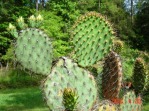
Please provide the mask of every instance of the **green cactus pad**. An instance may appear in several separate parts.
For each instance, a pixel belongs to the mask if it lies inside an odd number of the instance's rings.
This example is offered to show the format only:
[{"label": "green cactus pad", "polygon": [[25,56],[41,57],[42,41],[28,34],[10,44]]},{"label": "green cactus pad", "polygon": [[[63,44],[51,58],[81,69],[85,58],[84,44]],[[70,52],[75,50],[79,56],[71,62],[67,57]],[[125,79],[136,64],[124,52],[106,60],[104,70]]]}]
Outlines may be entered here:
[{"label": "green cactus pad", "polygon": [[142,107],[141,109],[142,103],[141,99],[140,101],[141,98],[140,97],[136,98],[136,96],[134,92],[135,91],[129,91],[131,92],[127,92],[123,97],[123,102],[120,106],[120,108],[121,110],[119,111],[141,111]]},{"label": "green cactus pad", "polygon": [[119,96],[120,88],[121,90],[122,74],[122,69],[121,62],[120,58],[118,54],[112,51],[111,51],[107,57],[106,56],[103,69],[102,80],[102,90],[104,98],[112,100],[113,98],[117,98]]},{"label": "green cactus pad", "polygon": [[117,109],[116,105],[114,105],[111,101],[107,100],[103,100],[98,104],[96,105],[93,111],[118,111],[118,107]]},{"label": "green cactus pad", "polygon": [[134,84],[135,91],[137,94],[142,93],[142,92],[145,88],[147,81],[147,72],[146,74],[147,70],[146,72],[146,67],[142,58],[137,58],[134,65],[133,76],[133,86]]},{"label": "green cactus pad", "polygon": [[84,111],[89,111],[91,108],[97,97],[97,93],[95,80],[94,80],[93,76],[91,76],[89,72],[77,66],[78,65],[71,60],[67,58],[63,57],[64,58],[60,58],[58,62],[56,64],[52,69],[51,73],[44,82],[43,85],[43,93],[48,106],[49,106],[50,109],[53,110],[59,111],[61,109],[65,109],[63,105],[63,92],[65,88],[71,88],[76,90],[78,95],[78,103],[77,108],[79,111],[83,110]]},{"label": "green cactus pad", "polygon": [[75,57],[74,58],[78,60],[79,65],[83,66],[83,67],[92,65],[98,61],[104,58],[105,55],[108,54],[111,49],[112,45],[112,38],[114,37],[114,33],[110,24],[103,16],[98,13],[94,12],[90,12],[82,16],[77,20],[72,29],[71,34],[73,41],[75,53]]},{"label": "green cactus pad", "polygon": [[43,33],[43,32],[37,29],[29,28],[31,29],[22,30],[18,37],[16,42],[15,53],[17,61],[26,69],[30,70],[35,73],[46,75],[50,73],[50,71],[52,63],[52,45],[50,40],[47,36],[47,35]]}]

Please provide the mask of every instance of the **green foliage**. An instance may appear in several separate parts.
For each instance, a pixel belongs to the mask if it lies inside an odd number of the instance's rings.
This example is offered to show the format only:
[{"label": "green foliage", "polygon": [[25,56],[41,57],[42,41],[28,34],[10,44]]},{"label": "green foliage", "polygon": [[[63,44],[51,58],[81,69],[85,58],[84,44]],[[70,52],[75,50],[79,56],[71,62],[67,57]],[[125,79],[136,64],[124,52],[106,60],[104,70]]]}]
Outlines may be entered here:
[{"label": "green foliage", "polygon": [[97,0],[78,0],[80,1],[76,0],[75,0],[77,3],[77,7],[81,13],[84,13],[88,11],[92,11],[95,10],[96,7],[95,7],[97,3]]},{"label": "green foliage", "polygon": [[10,70],[1,69],[0,74],[0,89],[6,89],[11,88],[9,89],[18,88],[29,87],[33,86],[37,86],[41,83],[40,82],[43,77],[38,75],[36,75],[31,77],[30,75],[25,72],[18,69],[8,69]]},{"label": "green foliage", "polygon": [[75,63],[70,59],[64,57],[60,59],[59,60],[56,64],[52,69],[51,73],[46,79],[43,83],[43,86],[44,96],[47,104],[51,110],[60,110],[64,109],[64,107],[62,103],[63,99],[63,92],[65,88],[71,88],[77,91],[78,97],[79,95],[77,108],[79,111],[83,110],[86,111],[90,110],[97,97],[96,83],[92,75],[87,71],[81,68]]},{"label": "green foliage", "polygon": [[122,80],[122,67],[120,58],[118,54],[114,52],[110,52],[108,56],[105,59],[103,68],[102,81],[102,91],[104,98],[111,100],[114,98],[118,98],[119,97],[119,93],[121,88]]},{"label": "green foliage", "polygon": [[47,107],[45,105],[41,96],[42,95],[40,89],[37,87],[33,87],[21,88],[21,87],[17,89],[6,89],[2,90],[1,88],[0,93],[0,99],[1,97],[0,102],[1,104],[0,105],[1,111],[10,111],[8,110],[15,111],[49,111]]},{"label": "green foliage", "polygon": [[122,64],[123,72],[123,76],[124,74],[123,79],[123,80],[127,80],[127,79],[131,80],[132,78],[131,79],[133,72],[133,68],[135,59],[140,56],[140,54],[138,50],[136,49],[132,49],[128,44],[124,43],[123,49],[121,53]]},{"label": "green foliage", "polygon": [[101,5],[101,7],[100,12],[108,17],[108,19],[112,22],[114,27],[115,27],[117,34],[117,36],[121,38],[123,40],[130,41],[128,42],[134,43],[132,42],[131,42],[134,37],[135,39],[136,35],[132,27],[131,21],[130,18],[129,20],[130,16],[127,12],[126,13],[124,1],[126,0],[102,0]]},{"label": "green foliage", "polygon": [[111,49],[112,44],[112,40],[114,36],[113,33],[112,28],[109,22],[101,15],[95,12],[89,12],[79,18],[74,25],[72,29],[71,34],[72,36],[75,53],[74,58],[78,60],[79,65],[83,66],[83,67],[92,65],[98,61],[104,58],[104,56],[108,54],[108,53]]},{"label": "green foliage", "polygon": [[10,61],[9,62],[13,60],[14,58],[14,53],[13,55],[14,49],[13,45],[10,45],[10,49],[9,47],[6,53],[7,54],[2,56],[2,60],[6,61]]},{"label": "green foliage", "polygon": [[[52,0],[48,2],[46,6],[46,9],[50,10],[56,13],[57,15],[62,17],[63,18],[63,22],[64,20],[67,24],[68,25],[69,25],[76,19],[80,12],[77,8],[77,1],[65,0],[60,0],[62,1],[56,0]],[[47,8],[49,7],[50,9]]]},{"label": "green foliage", "polygon": [[65,109],[65,111],[75,111],[77,107],[78,101],[78,97],[77,92],[73,89],[69,88],[65,88],[63,92],[63,102]]},{"label": "green foliage", "polygon": [[136,94],[142,93],[144,89],[146,84],[147,84],[146,81],[147,83],[147,78],[146,67],[142,58],[137,58],[134,65],[133,74],[133,83],[135,90]]},{"label": "green foliage", "polygon": [[54,13],[46,11],[42,11],[40,12],[41,14],[44,18],[42,26],[40,28],[44,30],[47,34],[49,36],[53,39],[52,43],[54,48],[53,47],[54,59],[55,59],[59,57],[67,55],[72,49],[70,46],[70,43],[68,42],[69,40],[69,36],[67,32],[66,34],[65,27],[65,22],[62,21],[62,17],[56,16]]},{"label": "green foliage", "polygon": [[31,29],[27,29],[23,30],[22,31],[19,35],[19,36],[16,41],[15,51],[15,55],[18,62],[25,68],[32,71],[33,72],[39,74],[48,75],[50,73],[50,69],[52,65],[52,58],[53,53],[52,52],[52,45],[51,41],[45,33],[37,29],[29,28]]},{"label": "green foliage", "polygon": [[20,7],[16,5],[17,3],[13,0],[6,1],[2,0],[4,1],[0,1],[0,48],[1,46],[0,50],[1,54],[0,59],[1,57],[1,56],[5,55],[7,50],[10,47],[11,41],[12,40],[15,38],[11,35],[10,35],[6,29],[7,29],[9,23],[12,22],[10,23],[15,24],[16,17],[17,19],[20,15],[24,17],[26,21],[26,18],[30,15],[35,12],[34,10],[26,6],[22,6]]},{"label": "green foliage", "polygon": [[[14,37],[17,38],[18,37],[18,33],[16,27],[11,24],[10,22],[9,25],[7,29],[10,34]],[[20,27],[23,28],[23,23],[20,23]]]},{"label": "green foliage", "polygon": [[138,34],[138,38],[137,38],[133,41],[138,43],[138,45],[136,47],[140,49],[144,49],[142,50],[147,49],[148,51],[149,45],[148,46],[149,41],[148,37],[149,33],[149,29],[148,31],[149,27],[149,10],[148,12],[149,8],[149,1],[147,0],[143,0],[143,1],[140,5],[139,11],[138,11],[136,16],[135,27],[136,31],[139,35]]}]

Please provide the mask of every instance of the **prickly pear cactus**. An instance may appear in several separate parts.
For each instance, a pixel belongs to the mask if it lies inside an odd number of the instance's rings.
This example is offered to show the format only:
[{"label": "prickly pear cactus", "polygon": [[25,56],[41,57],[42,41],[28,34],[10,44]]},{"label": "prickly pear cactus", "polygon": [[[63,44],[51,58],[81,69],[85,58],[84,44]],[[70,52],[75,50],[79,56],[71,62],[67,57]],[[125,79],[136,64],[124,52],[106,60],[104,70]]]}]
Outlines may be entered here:
[{"label": "prickly pear cactus", "polygon": [[134,92],[135,91],[129,91],[131,92],[127,92],[123,97],[123,102],[124,103],[120,104],[120,111],[141,111],[141,109],[142,103],[140,99],[136,98],[136,96]]},{"label": "prickly pear cactus", "polygon": [[147,79],[146,68],[144,62],[142,58],[137,58],[134,65],[133,78],[133,83],[135,90],[135,91],[138,95],[140,93],[144,90],[146,82],[147,82],[146,79]]},{"label": "prickly pear cactus", "polygon": [[123,42],[119,40],[115,40],[117,41],[114,41],[114,45],[113,48],[114,52],[118,53],[119,54],[120,54],[123,48]]},{"label": "prickly pear cactus", "polygon": [[114,33],[110,24],[103,16],[98,13],[94,12],[89,12],[79,18],[74,25],[72,29],[71,35],[73,40],[72,40],[74,45],[75,55],[74,53],[75,57],[73,58],[77,59],[79,65],[83,66],[83,67],[92,65],[98,61],[104,58],[105,55],[108,54],[111,48],[112,44],[112,38],[114,37]]},{"label": "prickly pear cactus", "polygon": [[107,100],[103,100],[98,104],[97,104],[93,111],[118,111],[118,107],[117,109],[116,105],[114,105],[111,101]]},{"label": "prickly pear cactus", "polygon": [[[51,73],[44,82],[43,85],[43,93],[48,106],[52,110],[61,111],[61,109],[65,109],[63,103],[63,92],[65,88],[71,88],[76,90],[78,95],[78,102],[77,109],[80,111],[89,111],[91,108],[97,97],[97,93],[95,80],[94,80],[93,76],[91,76],[89,72],[77,66],[78,65],[71,60],[67,58],[63,57],[64,58],[60,58],[58,62],[56,64],[52,69]],[[70,104],[72,104],[71,101]]]},{"label": "prickly pear cactus", "polygon": [[75,111],[77,108],[78,100],[78,96],[77,92],[73,89],[69,88],[65,88],[63,92],[63,104],[65,108],[65,111]]},{"label": "prickly pear cactus", "polygon": [[30,28],[29,30],[29,28],[25,30],[22,30],[18,37],[16,41],[15,52],[16,58],[19,63],[26,69],[30,70],[35,73],[46,75],[48,75],[50,72],[51,67],[52,63],[52,44],[50,40],[47,35],[42,32],[41,30]]},{"label": "prickly pear cactus", "polygon": [[103,69],[102,80],[102,88],[103,96],[104,98],[112,100],[113,98],[117,98],[119,95],[120,89],[121,89],[122,73],[122,69],[121,62],[120,58],[118,54],[112,51],[111,51],[107,57],[106,56]]}]

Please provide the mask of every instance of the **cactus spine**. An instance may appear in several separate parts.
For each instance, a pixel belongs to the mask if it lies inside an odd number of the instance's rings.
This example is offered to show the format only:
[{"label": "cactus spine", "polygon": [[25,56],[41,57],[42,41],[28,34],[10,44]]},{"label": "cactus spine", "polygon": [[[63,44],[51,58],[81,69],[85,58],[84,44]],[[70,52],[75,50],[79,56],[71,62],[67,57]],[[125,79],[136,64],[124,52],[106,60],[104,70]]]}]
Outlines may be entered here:
[{"label": "cactus spine", "polygon": [[75,52],[75,59],[77,59],[79,65],[83,66],[84,67],[92,65],[98,61],[104,58],[105,55],[108,54],[111,49],[112,43],[112,38],[114,37],[111,25],[110,24],[103,16],[98,13],[94,12],[89,12],[79,18],[76,22],[72,29],[72,34],[71,34],[73,41]]},{"label": "cactus spine", "polygon": [[142,103],[140,99],[139,101],[138,97],[137,99],[135,94],[134,91],[129,91],[131,92],[127,92],[123,97],[123,102],[120,106],[121,111],[141,111],[141,109]]},{"label": "cactus spine", "polygon": [[65,111],[72,111],[76,110],[78,102],[78,97],[77,92],[73,89],[69,88],[65,88],[63,94],[63,104],[65,108]]},{"label": "cactus spine", "polygon": [[79,97],[78,99],[78,103],[77,108],[79,111],[83,110],[84,111],[89,111],[92,107],[92,106],[95,101],[97,97],[97,93],[95,80],[94,80],[93,76],[91,76],[89,72],[77,66],[78,65],[71,60],[65,57],[61,58],[60,58],[56,64],[52,69],[51,73],[50,74],[46,79],[43,84],[43,88],[44,96],[46,100],[48,106],[53,110],[59,111],[61,109],[65,109],[63,105],[63,92],[65,88],[71,88],[76,90]]},{"label": "cactus spine", "polygon": [[140,93],[144,90],[146,82],[147,76],[146,72],[146,68],[144,62],[142,58],[137,58],[134,65],[133,78],[133,83],[135,90],[136,94],[139,94]]},{"label": "cactus spine", "polygon": [[19,63],[26,69],[30,70],[35,73],[46,75],[48,75],[50,72],[51,67],[52,63],[52,44],[48,36],[41,31],[42,30],[31,28],[27,28],[29,29],[22,30],[18,37],[16,41],[15,52],[16,58]]},{"label": "cactus spine", "polygon": [[117,41],[114,41],[114,45],[113,48],[114,52],[118,53],[119,55],[123,49],[123,42],[119,40],[115,40]]},{"label": "cactus spine", "polygon": [[103,96],[104,98],[112,100],[113,98],[117,98],[119,96],[119,92],[121,88],[122,75],[122,71],[121,62],[120,58],[118,54],[112,51],[110,53],[105,59],[103,70],[102,79],[102,88]]}]

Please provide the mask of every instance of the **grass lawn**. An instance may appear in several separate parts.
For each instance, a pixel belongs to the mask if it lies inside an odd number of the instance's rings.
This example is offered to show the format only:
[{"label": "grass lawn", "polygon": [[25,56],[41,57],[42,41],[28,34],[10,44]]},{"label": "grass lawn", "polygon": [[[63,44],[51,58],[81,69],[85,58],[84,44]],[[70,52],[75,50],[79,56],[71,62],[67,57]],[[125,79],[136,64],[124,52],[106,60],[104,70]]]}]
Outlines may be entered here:
[{"label": "grass lawn", "polygon": [[[30,88],[14,89],[12,89],[0,90],[0,111],[48,111],[48,109],[44,103],[42,97],[40,89],[37,87],[32,87]],[[149,111],[149,95],[145,97],[143,108],[143,111]]]},{"label": "grass lawn", "polygon": [[0,90],[0,111],[48,111],[48,109],[44,103],[42,97],[40,89],[36,87],[31,87],[33,88],[28,88],[16,89],[12,89]]},{"label": "grass lawn", "polygon": [[143,111],[149,111],[149,91],[148,94],[142,99],[144,100],[143,103],[144,101],[143,106]]}]

